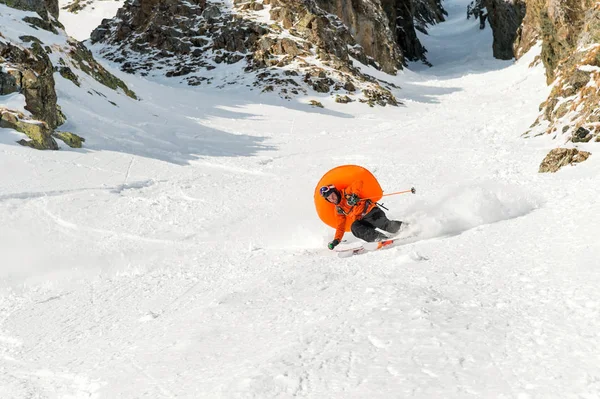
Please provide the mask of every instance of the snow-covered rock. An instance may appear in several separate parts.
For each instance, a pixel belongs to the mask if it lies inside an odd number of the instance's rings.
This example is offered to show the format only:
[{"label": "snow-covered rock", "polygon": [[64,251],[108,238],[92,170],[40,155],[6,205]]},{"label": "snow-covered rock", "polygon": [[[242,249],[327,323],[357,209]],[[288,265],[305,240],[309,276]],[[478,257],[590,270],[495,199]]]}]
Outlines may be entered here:
[{"label": "snow-covered rock", "polygon": [[537,40],[542,42],[541,60],[546,68],[547,83],[552,85],[552,91],[546,101],[540,105],[540,114],[535,123],[532,132],[542,129],[546,133],[564,141],[565,137],[574,142],[581,141],[581,128],[588,132],[583,137],[584,141],[600,141],[600,76],[600,3],[591,0],[562,2],[551,0],[527,0],[527,15],[520,30],[520,34],[515,45],[517,57],[526,52]]},{"label": "snow-covered rock", "polygon": [[[146,75],[164,75],[177,78],[190,85],[211,84],[221,85],[242,84],[265,91],[276,91],[285,98],[314,92],[357,96],[359,100],[371,104],[396,105],[397,101],[392,93],[394,87],[383,83],[361,71],[359,65],[367,65],[394,75],[406,62],[401,44],[408,49],[409,59],[424,59],[425,50],[418,42],[412,21],[412,3],[384,4],[376,1],[344,2],[270,0],[228,3],[199,1],[185,2],[171,1],[134,1],[126,3],[113,19],[105,19],[91,35],[92,42],[96,44],[95,50],[110,60],[121,63],[124,71]],[[410,20],[410,24],[400,28],[394,21]],[[438,8],[432,15],[441,15],[441,6],[435,3]],[[437,18],[429,15],[431,22]]]},{"label": "snow-covered rock", "polygon": [[[12,107],[2,101],[2,117],[0,123],[1,127],[14,129],[27,135],[30,140],[21,140],[22,143],[38,149],[58,149],[57,145],[53,138],[54,130],[65,122],[66,117],[61,110],[55,88],[57,79],[66,79],[82,89],[89,90],[87,81],[95,80],[112,89],[118,90],[135,99],[135,94],[123,83],[95,61],[90,51],[80,43],[68,37],[57,17],[58,3],[41,1],[16,2],[12,4],[19,10],[0,3],[0,100],[4,100],[5,96],[23,96],[20,106]],[[90,95],[95,95],[93,91],[89,91]]]}]

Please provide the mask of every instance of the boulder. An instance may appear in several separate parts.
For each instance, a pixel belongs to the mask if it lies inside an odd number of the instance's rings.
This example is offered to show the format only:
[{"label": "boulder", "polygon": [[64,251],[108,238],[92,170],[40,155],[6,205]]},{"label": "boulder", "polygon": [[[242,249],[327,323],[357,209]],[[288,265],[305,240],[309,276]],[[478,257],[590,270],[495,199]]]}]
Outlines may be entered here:
[{"label": "boulder", "polygon": [[63,132],[56,132],[51,135],[56,138],[61,140],[70,147],[73,148],[81,148],[83,143],[85,139],[73,133],[69,132]]},{"label": "boulder", "polygon": [[354,101],[348,96],[346,95],[339,96],[341,95],[337,95],[335,99],[335,102],[340,103],[349,103]]},{"label": "boulder", "polygon": [[587,160],[591,153],[572,148],[556,148],[549,152],[540,165],[539,169],[539,173],[555,172],[564,166],[579,163]]}]

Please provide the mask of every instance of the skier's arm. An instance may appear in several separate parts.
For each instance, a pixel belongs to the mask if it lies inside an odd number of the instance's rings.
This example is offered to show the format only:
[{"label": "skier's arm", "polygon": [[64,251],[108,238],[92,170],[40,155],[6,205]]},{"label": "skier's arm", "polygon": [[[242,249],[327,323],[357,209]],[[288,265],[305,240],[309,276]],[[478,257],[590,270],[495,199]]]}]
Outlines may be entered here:
[{"label": "skier's arm", "polygon": [[360,197],[361,197],[363,185],[363,180],[357,180],[350,184],[345,191],[350,194],[355,194]]},{"label": "skier's arm", "polygon": [[342,214],[338,214],[336,219],[337,223],[336,232],[334,237],[334,241],[335,240],[341,241],[345,232],[346,216]]},{"label": "skier's arm", "polygon": [[337,221],[336,234],[335,232],[334,240],[329,243],[328,242],[328,247],[331,251],[332,250],[340,243],[345,231],[345,216],[342,214],[338,214],[336,219]]},{"label": "skier's arm", "polygon": [[346,200],[348,204],[352,206],[357,205],[361,199],[362,195],[363,180],[356,180],[345,190],[346,194]]}]

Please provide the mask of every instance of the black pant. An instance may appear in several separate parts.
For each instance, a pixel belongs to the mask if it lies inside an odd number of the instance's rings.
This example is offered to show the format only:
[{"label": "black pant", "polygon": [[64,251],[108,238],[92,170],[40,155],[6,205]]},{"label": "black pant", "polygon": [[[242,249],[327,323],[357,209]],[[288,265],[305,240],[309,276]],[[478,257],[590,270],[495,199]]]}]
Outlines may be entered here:
[{"label": "black pant", "polygon": [[351,226],[351,231],[356,237],[368,242],[377,241],[388,238],[383,234],[374,229],[375,227],[390,233],[397,233],[399,230],[402,223],[401,221],[390,221],[379,207],[375,207],[360,220],[354,221]]}]

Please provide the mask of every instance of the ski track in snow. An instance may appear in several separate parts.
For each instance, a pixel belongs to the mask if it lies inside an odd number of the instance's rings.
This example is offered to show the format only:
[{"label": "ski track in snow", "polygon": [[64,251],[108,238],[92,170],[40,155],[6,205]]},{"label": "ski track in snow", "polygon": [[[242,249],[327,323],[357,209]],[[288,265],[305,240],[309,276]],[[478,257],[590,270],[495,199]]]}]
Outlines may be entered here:
[{"label": "ski track in snow", "polygon": [[[0,220],[0,369],[0,398],[389,398],[600,398],[600,305],[597,240],[600,210],[596,180],[600,167],[595,158],[552,175],[537,175],[540,160],[556,143],[547,138],[521,139],[548,92],[541,66],[529,69],[535,50],[518,63],[494,60],[491,55],[492,32],[464,19],[466,0],[448,4],[449,21],[432,28],[423,41],[434,69],[413,65],[397,77],[384,76],[403,88],[397,92],[405,107],[368,108],[360,104],[340,105],[318,96],[329,112],[317,112],[306,105],[248,93],[174,87],[117,72],[144,100],[132,101],[106,91],[117,107],[56,77],[60,103],[69,120],[66,128],[86,136],[85,149],[34,153],[5,137],[0,144]],[[416,187],[417,194],[385,198],[390,216],[409,222],[413,237],[391,248],[341,260],[325,246],[334,233],[316,218],[312,197],[315,184],[328,169],[343,163],[358,163],[373,171],[387,192]],[[349,233],[345,245],[357,244]]]}]

